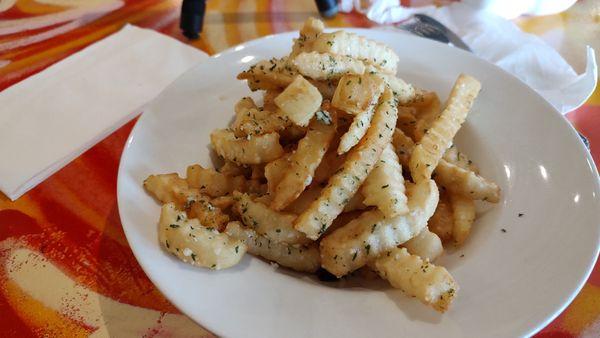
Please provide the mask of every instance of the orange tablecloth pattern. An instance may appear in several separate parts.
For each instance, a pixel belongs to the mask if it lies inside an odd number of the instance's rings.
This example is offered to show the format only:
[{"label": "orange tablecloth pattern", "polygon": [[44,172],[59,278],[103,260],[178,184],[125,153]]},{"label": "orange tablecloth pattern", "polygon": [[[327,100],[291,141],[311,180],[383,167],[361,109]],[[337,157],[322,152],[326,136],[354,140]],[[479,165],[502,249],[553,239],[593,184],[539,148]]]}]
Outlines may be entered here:
[{"label": "orange tablecloth pattern", "polygon": [[[135,122],[131,121],[15,202],[0,194],[0,337],[28,337],[127,336],[164,337],[213,336],[210,332],[198,326],[172,306],[149,281],[135,260],[123,234],[116,202],[116,182],[119,160],[125,141]],[[119,29],[127,22],[153,29],[176,38],[212,54],[244,41],[269,34],[297,29],[307,16],[318,15],[313,0],[292,1],[276,0],[208,1],[204,31],[200,40],[189,42],[179,33],[178,24],[180,0],[0,0],[0,90],[5,88],[37,72]],[[538,337],[567,337],[600,336],[600,269],[597,265],[590,279],[571,305],[545,329],[538,333]],[[575,7],[562,14],[538,18],[522,18],[517,21],[521,28],[556,42],[556,32],[564,38],[580,43],[588,37],[600,37],[600,3],[593,1],[579,1]],[[586,104],[568,116],[577,129],[589,138],[596,163],[600,160],[600,89]],[[371,25],[364,17],[352,12],[326,21],[330,27],[367,27]],[[403,1],[403,4],[416,5],[432,1]],[[582,42],[594,44],[600,52],[600,40]]]}]

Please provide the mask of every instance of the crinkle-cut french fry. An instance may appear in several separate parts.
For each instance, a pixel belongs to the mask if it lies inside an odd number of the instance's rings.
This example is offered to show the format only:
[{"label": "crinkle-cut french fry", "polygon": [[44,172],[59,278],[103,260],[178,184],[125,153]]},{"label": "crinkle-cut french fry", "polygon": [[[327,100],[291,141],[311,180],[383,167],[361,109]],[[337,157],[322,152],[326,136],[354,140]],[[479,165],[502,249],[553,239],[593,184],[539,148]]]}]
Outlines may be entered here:
[{"label": "crinkle-cut french fry", "polygon": [[264,169],[264,173],[267,181],[268,189],[269,194],[274,196],[276,189],[278,185],[281,181],[285,174],[289,166],[288,160],[292,153],[288,153],[277,159],[266,164]]},{"label": "crinkle-cut french fry", "polygon": [[454,279],[444,267],[437,266],[423,259],[416,255],[412,255],[404,248],[394,248],[394,249],[382,255],[373,262],[372,266],[382,278],[388,280],[393,287],[403,290],[407,294],[415,297],[424,303],[431,306],[436,310],[440,312],[445,312],[455,297],[459,288]]},{"label": "crinkle-cut french fry", "polygon": [[232,177],[228,176],[213,169],[205,168],[198,164],[188,166],[187,171],[187,183],[192,188],[198,189],[200,193],[206,194],[212,197],[217,197],[229,194],[230,193],[235,190],[246,191],[246,181],[245,177],[240,175]]},{"label": "crinkle-cut french fry", "polygon": [[281,90],[266,90],[263,95],[263,109],[269,111],[275,111],[277,110],[277,106],[275,105],[274,100],[281,92]]},{"label": "crinkle-cut french fry", "polygon": [[267,206],[259,202],[254,201],[249,195],[236,192],[234,192],[234,197],[235,201],[234,210],[240,217],[243,223],[254,230],[259,234],[264,236],[273,241],[278,243],[295,244],[306,244],[310,242],[304,234],[293,228],[293,221],[296,219],[296,215],[276,211],[271,209]]},{"label": "crinkle-cut french fry", "polygon": [[304,138],[299,141],[297,149],[292,154],[289,158],[286,172],[277,186],[273,200],[270,206],[276,210],[282,210],[297,198],[312,181],[317,167],[328,149],[336,133],[337,119],[335,113],[330,113],[325,110],[320,110],[311,122]]},{"label": "crinkle-cut french fry", "polygon": [[433,180],[421,182],[413,186],[409,186],[408,204],[410,213],[390,218],[386,218],[379,210],[365,211],[361,216],[335,231],[321,240],[320,247],[322,266],[330,272],[338,277],[345,275],[365,265],[368,261],[393,248],[409,240],[420,233],[426,226],[428,220],[434,212],[438,201],[438,192],[436,184]]},{"label": "crinkle-cut french fry", "polygon": [[274,132],[278,132],[284,129],[291,124],[288,118],[277,111],[269,111],[262,109],[257,109],[251,108],[251,109],[237,113],[234,121],[231,126],[236,136],[241,137],[249,135],[261,135]]},{"label": "crinkle-cut french fry", "polygon": [[396,127],[402,130],[404,134],[411,138],[414,138],[415,128],[418,119],[414,116],[414,112],[415,108],[411,107],[403,106],[398,106],[399,116],[398,114],[398,119]]},{"label": "crinkle-cut french fry", "polygon": [[[500,189],[497,184],[482,177],[471,170],[462,168],[457,165],[450,163],[444,159],[440,159],[433,175],[436,182],[453,193],[467,196],[474,200],[481,200],[493,203],[499,202],[500,196]],[[400,129],[396,128],[392,142],[399,158],[399,162],[403,165],[407,165],[414,149],[414,142],[401,131]]]},{"label": "crinkle-cut french fry", "polygon": [[249,87],[252,91],[261,90],[277,90],[284,88],[292,82],[297,73],[297,71],[287,64],[287,58],[277,59],[274,58],[269,60],[263,60],[252,66],[248,70],[244,71],[237,75],[237,79],[242,80],[246,80]]},{"label": "crinkle-cut french fry", "polygon": [[322,33],[324,29],[324,25],[322,21],[311,17],[305,21],[303,26],[299,33],[299,37],[294,39],[292,50],[289,56],[290,59],[303,52],[312,50],[313,43],[318,36]]},{"label": "crinkle-cut french fry", "polygon": [[172,173],[166,174],[151,175],[143,181],[143,185],[146,191],[163,204],[168,203],[175,203],[178,207],[183,208],[184,204],[186,204],[188,200],[193,200],[197,198],[199,194],[198,189],[191,189],[185,179],[181,178],[177,173]]},{"label": "crinkle-cut french fry", "polygon": [[442,241],[442,242],[446,243],[452,240],[452,234],[454,225],[454,218],[452,208],[449,200],[448,193],[443,190],[440,193],[439,200],[438,204],[434,213],[428,222],[428,229],[432,232],[436,234]]},{"label": "crinkle-cut french fry", "polygon": [[318,89],[324,99],[326,99],[331,100],[334,94],[336,89],[339,82],[339,79],[319,80],[307,79],[310,83]]},{"label": "crinkle-cut french fry", "polygon": [[227,214],[223,213],[221,208],[214,204],[212,202],[207,196],[201,195],[189,204],[189,218],[197,218],[203,226],[210,228],[214,228],[220,231],[224,230],[224,228],[229,221],[229,217]]},{"label": "crinkle-cut french fry", "polygon": [[367,208],[367,205],[364,204],[364,197],[360,190],[355,193],[355,194],[348,202],[345,207],[344,206],[343,212],[350,212],[352,211],[363,210]]},{"label": "crinkle-cut french fry", "polygon": [[417,119],[414,130],[414,137],[415,141],[419,142],[434,122],[440,115],[441,111],[441,103],[438,96],[435,92],[423,92],[419,97],[419,98],[409,105],[415,109],[415,115]]},{"label": "crinkle-cut french fry", "polygon": [[361,189],[365,204],[371,206],[375,206],[387,217],[392,217],[403,214],[408,212],[407,198],[405,194],[404,178],[402,174],[402,168],[398,161],[398,157],[389,143],[384,149],[379,160],[363,184]]},{"label": "crinkle-cut french fry", "polygon": [[312,184],[308,187],[289,205],[285,209],[286,212],[289,212],[297,215],[300,214],[306,210],[314,200],[318,198],[321,193],[322,189],[320,186]]},{"label": "crinkle-cut french fry", "polygon": [[211,201],[212,205],[222,210],[230,208],[234,203],[234,199],[232,195],[225,195],[215,198],[214,197]]},{"label": "crinkle-cut french fry", "polygon": [[282,147],[279,143],[279,134],[275,133],[270,133],[257,136],[249,136],[241,138],[236,137],[233,131],[225,129],[216,129],[211,134],[211,142],[217,154],[227,160],[240,164],[257,164],[270,162],[282,156],[284,152]]},{"label": "crinkle-cut french fry", "polygon": [[250,172],[249,168],[235,163],[230,161],[225,160],[223,165],[219,168],[218,172],[223,174],[224,175],[229,177],[240,176],[246,176],[250,174]]},{"label": "crinkle-cut french fry", "polygon": [[362,114],[377,104],[378,100],[384,89],[384,83],[380,77],[368,74],[363,75],[346,75],[341,78],[332,99],[331,104],[334,108],[342,110],[347,113],[354,115]]},{"label": "crinkle-cut french fry", "polygon": [[173,203],[166,203],[162,208],[159,223],[159,241],[165,250],[171,253],[181,260],[187,263],[216,270],[224,269],[236,265],[244,255],[247,247],[243,241],[229,236],[223,233],[219,233],[216,229],[203,226],[198,219],[188,219],[185,212],[177,210]]},{"label": "crinkle-cut french fry", "polygon": [[450,163],[460,167],[461,168],[472,171],[477,174],[479,174],[479,170],[477,166],[466,156],[466,154],[458,150],[457,146],[453,144],[444,154],[443,159]]},{"label": "crinkle-cut french fry", "polygon": [[234,106],[234,110],[236,114],[242,114],[252,109],[258,109],[258,107],[254,101],[251,97],[244,97],[238,101]]},{"label": "crinkle-cut french fry", "polygon": [[342,211],[349,200],[357,191],[373,168],[384,148],[391,140],[397,116],[397,110],[393,100],[393,94],[387,88],[382,95],[369,129],[361,142],[350,151],[341,169],[330,178],[327,185],[317,200],[313,202],[309,208],[298,217],[295,223],[295,228],[305,233],[310,238],[315,240],[326,231],[333,221]]},{"label": "crinkle-cut french fry", "polygon": [[462,245],[469,236],[471,228],[476,216],[475,203],[471,198],[456,194],[450,193],[449,195],[454,218],[452,235],[457,245]]},{"label": "crinkle-cut french fry", "polygon": [[325,184],[333,174],[343,165],[346,159],[347,154],[338,155],[335,145],[336,144],[332,144],[330,150],[326,153],[321,162],[317,168],[313,180],[313,184]]},{"label": "crinkle-cut french fry", "polygon": [[413,148],[414,150],[415,145],[414,141],[409,137],[400,129],[396,128],[392,139],[392,143],[398,156],[399,162],[402,166],[408,167],[409,161],[412,154]]},{"label": "crinkle-cut french fry", "polygon": [[347,56],[330,54],[329,53],[307,52],[302,52],[291,61],[301,75],[316,80],[323,80],[336,79],[348,74],[363,74],[365,70],[364,62]]},{"label": "crinkle-cut french fry", "polygon": [[390,74],[395,74],[397,70],[397,65],[399,61],[398,55],[390,48],[380,43],[346,31],[337,31],[330,33],[321,33],[316,39],[313,44],[313,50],[322,53],[330,53],[339,55],[343,55],[358,59],[377,67],[381,71]]},{"label": "crinkle-cut french fry", "polygon": [[452,144],[452,140],[466,118],[481,88],[481,84],[475,79],[467,75],[461,74],[456,81],[454,86],[447,101],[446,106],[440,115],[432,124],[413,151],[409,164],[411,175],[415,182],[429,179],[433,171],[437,166],[444,153]]},{"label": "crinkle-cut french fry", "polygon": [[394,98],[398,104],[407,104],[414,101],[417,96],[417,90],[410,84],[399,78],[394,75],[382,73],[370,70],[368,66],[364,73],[374,74],[379,77],[385,81],[392,91]]},{"label": "crinkle-cut french fry", "polygon": [[312,273],[319,269],[320,265],[319,251],[315,243],[307,246],[294,246],[283,243],[277,243],[259,234],[253,230],[247,227],[243,227],[239,222],[230,222],[226,228],[225,233],[234,238],[244,241],[248,248],[248,252],[266,259],[277,263],[282,266],[298,271]]},{"label": "crinkle-cut french fry", "polygon": [[300,126],[307,126],[309,122],[318,110],[322,103],[323,98],[318,89],[301,76],[296,76],[293,81],[285,88],[283,92],[274,99],[275,104],[281,111],[282,116],[284,116],[294,123]]},{"label": "crinkle-cut french fry", "polygon": [[343,134],[340,140],[337,151],[339,155],[346,153],[353,147],[358,144],[369,128],[374,111],[375,107],[375,103],[363,112],[358,114],[354,117],[353,121],[349,128],[347,132]]},{"label": "crinkle-cut french fry", "polygon": [[441,239],[434,233],[425,228],[418,235],[406,242],[402,246],[408,250],[410,254],[419,256],[424,260],[432,262],[443,253],[443,247]]},{"label": "crinkle-cut french fry", "polygon": [[464,169],[450,163],[442,159],[435,170],[435,178],[436,182],[453,193],[466,196],[474,200],[481,200],[493,203],[500,202],[500,189],[497,184],[482,177],[469,170]]}]

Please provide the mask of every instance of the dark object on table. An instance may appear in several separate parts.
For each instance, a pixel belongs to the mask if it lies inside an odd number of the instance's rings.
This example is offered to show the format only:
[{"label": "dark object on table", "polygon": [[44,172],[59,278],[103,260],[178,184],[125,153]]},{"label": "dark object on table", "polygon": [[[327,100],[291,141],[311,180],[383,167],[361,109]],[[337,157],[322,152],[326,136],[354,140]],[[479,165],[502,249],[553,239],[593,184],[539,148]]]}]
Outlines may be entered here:
[{"label": "dark object on table", "polygon": [[206,0],[183,0],[181,9],[180,22],[180,28],[182,31],[183,35],[190,39],[194,40],[199,38],[199,34],[202,30],[203,22],[205,13],[206,5]]},{"label": "dark object on table", "polygon": [[337,0],[315,0],[317,7],[319,11],[322,16],[327,18],[335,16],[338,12],[338,7]]},{"label": "dark object on table", "polygon": [[470,52],[472,52],[470,48],[464,43],[460,37],[459,37],[440,22],[429,16],[422,14],[416,14],[394,26],[401,29],[422,37],[428,38],[434,40],[454,46]]}]

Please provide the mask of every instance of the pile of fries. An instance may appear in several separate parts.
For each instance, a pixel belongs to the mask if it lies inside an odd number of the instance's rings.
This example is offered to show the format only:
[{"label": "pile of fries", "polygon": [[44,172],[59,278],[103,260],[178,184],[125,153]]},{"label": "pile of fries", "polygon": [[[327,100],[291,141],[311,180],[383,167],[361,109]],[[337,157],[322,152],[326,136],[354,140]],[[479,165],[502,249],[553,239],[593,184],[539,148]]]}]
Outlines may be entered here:
[{"label": "pile of fries", "polygon": [[395,76],[400,58],[389,47],[345,31],[326,33],[322,22],[311,18],[306,22],[289,55],[283,58],[261,61],[238,75],[253,91],[260,90],[264,93],[261,105],[246,96],[235,105],[235,119],[229,128],[216,130],[210,135],[212,147],[224,162],[218,170],[196,165],[188,166],[186,179],[174,174],[151,175],[144,182],[145,189],[163,205],[159,225],[159,240],[164,249],[187,263],[217,270],[235,266],[247,252],[296,271],[312,273],[324,269],[339,278],[360,269],[371,269],[395,287],[440,311],[445,311],[456,295],[458,285],[446,269],[432,263],[443,251],[443,245],[462,245],[467,239],[476,216],[475,199],[495,203],[499,201],[499,186],[481,176],[476,166],[453,143],[453,138],[465,120],[480,90],[480,82],[466,74],[459,76],[446,102],[443,106],[435,93],[416,88]]}]

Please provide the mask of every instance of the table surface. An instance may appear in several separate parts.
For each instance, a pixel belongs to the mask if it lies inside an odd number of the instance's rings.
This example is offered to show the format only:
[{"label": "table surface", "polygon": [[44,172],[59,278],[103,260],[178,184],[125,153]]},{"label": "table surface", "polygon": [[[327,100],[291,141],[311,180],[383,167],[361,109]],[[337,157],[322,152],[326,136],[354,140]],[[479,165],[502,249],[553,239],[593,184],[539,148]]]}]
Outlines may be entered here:
[{"label": "table surface", "polygon": [[[1,337],[108,335],[122,337],[134,336],[163,337],[212,336],[210,332],[195,324],[172,306],[147,278],[137,263],[126,241],[120,222],[116,199],[116,184],[119,161],[124,144],[135,121],[122,127],[14,203],[0,193],[0,331]],[[39,71],[119,29],[127,22],[154,29],[212,54],[234,45],[265,35],[297,29],[307,17],[318,15],[313,0],[292,1],[274,0],[208,1],[204,30],[201,39],[189,43],[179,32],[178,23],[180,1],[140,0],[0,0],[0,90],[5,88]],[[583,69],[583,46],[590,43],[600,52],[600,1],[590,0],[579,2],[566,12],[556,15],[514,20],[521,28],[539,36],[557,48],[579,72]],[[597,264],[590,278],[572,304],[555,320],[539,333],[537,337],[569,337],[600,336],[600,268]],[[589,138],[595,163],[600,160],[600,89],[596,91],[586,104],[567,116],[581,133]],[[359,14],[339,14],[325,23],[331,27],[371,27],[371,23]],[[402,0],[402,4],[417,5],[432,3],[426,0],[408,1]],[[449,1],[434,1],[441,5]]]}]

